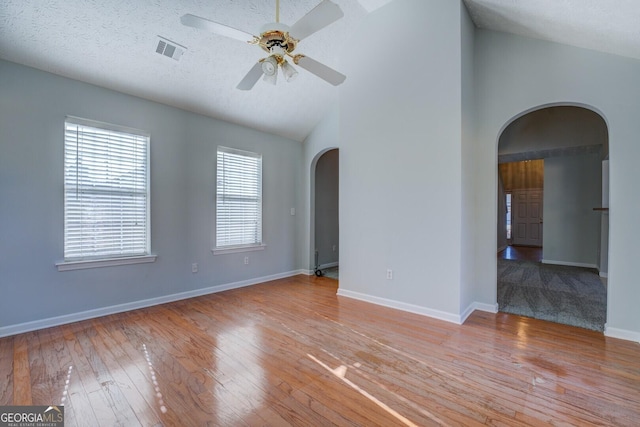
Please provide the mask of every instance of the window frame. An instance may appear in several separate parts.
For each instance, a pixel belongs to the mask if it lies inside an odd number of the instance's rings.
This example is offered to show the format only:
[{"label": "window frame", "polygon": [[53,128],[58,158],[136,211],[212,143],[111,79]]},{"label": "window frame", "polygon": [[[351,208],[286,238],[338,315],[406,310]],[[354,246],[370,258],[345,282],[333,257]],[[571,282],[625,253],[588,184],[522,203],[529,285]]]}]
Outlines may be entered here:
[{"label": "window frame", "polygon": [[[263,154],[220,145],[216,148],[215,173],[215,195],[214,199],[215,207],[215,215],[212,251],[214,255],[264,250],[266,246],[264,240],[263,223],[264,225],[263,198]],[[220,158],[220,153],[224,153],[258,159],[259,163],[259,172],[258,179],[259,185],[257,198],[259,205],[259,241],[251,243],[237,244],[231,244],[218,246],[219,218],[219,199],[220,195],[219,188],[220,166],[219,162]]]},{"label": "window frame", "polygon": [[[150,143],[151,137],[149,132],[123,126],[72,116],[65,116],[63,128],[63,260],[56,263],[57,271],[64,271],[100,267],[154,262],[158,256],[151,253],[151,221],[150,198],[151,191],[150,172]],[[109,254],[93,256],[68,256],[67,251],[67,216],[70,209],[67,203],[67,125],[75,125],[125,134],[131,138],[141,137],[145,139],[145,174],[144,178],[145,188],[145,210],[144,214],[145,222],[145,233],[144,251],[140,251],[129,253]]]}]

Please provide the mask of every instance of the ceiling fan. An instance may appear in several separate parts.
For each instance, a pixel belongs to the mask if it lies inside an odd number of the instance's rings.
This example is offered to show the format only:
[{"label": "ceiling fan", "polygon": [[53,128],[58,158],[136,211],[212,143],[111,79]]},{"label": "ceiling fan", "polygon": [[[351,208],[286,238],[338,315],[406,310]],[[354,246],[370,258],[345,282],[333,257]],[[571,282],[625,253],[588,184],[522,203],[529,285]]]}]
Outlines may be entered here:
[{"label": "ceiling fan", "polygon": [[265,58],[260,59],[237,85],[237,89],[244,90],[251,90],[262,75],[264,81],[275,85],[277,80],[279,66],[285,78],[288,82],[293,80],[298,74],[294,67],[285,59],[289,56],[295,64],[335,86],[339,85],[345,80],[346,76],[319,62],[305,55],[293,53],[299,41],[320,30],[344,16],[343,12],[338,5],[329,0],[324,0],[308,13],[290,27],[279,22],[279,0],[276,0],[276,22],[264,25],[258,37],[241,30],[187,13],[180,18],[183,25],[204,30],[259,46],[270,55]]}]

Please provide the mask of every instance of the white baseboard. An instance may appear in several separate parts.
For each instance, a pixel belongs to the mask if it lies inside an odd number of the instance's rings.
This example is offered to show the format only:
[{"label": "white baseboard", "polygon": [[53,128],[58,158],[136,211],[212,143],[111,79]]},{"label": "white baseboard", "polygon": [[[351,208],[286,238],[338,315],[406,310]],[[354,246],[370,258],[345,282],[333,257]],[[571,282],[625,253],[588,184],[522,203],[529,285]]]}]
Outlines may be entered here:
[{"label": "white baseboard", "polygon": [[249,286],[278,279],[290,277],[300,274],[307,274],[307,270],[296,270],[293,271],[261,277],[184,292],[111,306],[39,320],[32,321],[14,325],[0,327],[0,338],[27,332],[99,317],[167,303],[215,293]]},{"label": "white baseboard", "polygon": [[335,267],[339,266],[339,263],[337,262],[332,262],[330,263],[322,264],[318,267],[321,269],[323,269]]},{"label": "white baseboard", "polygon": [[337,295],[355,299],[371,303],[378,305],[413,313],[457,324],[461,324],[461,316],[454,314],[402,302],[346,290],[338,289]]},{"label": "white baseboard", "polygon": [[598,269],[598,266],[595,264],[579,263],[571,262],[559,261],[543,259],[540,263],[547,264],[576,267],[589,268]]},{"label": "white baseboard", "polygon": [[599,272],[599,276],[603,278],[608,278],[608,272]]},{"label": "white baseboard", "polygon": [[497,253],[499,253],[506,249],[508,246],[509,245],[505,245],[501,246],[499,249],[498,247]]},{"label": "white baseboard", "polygon": [[339,289],[337,295],[355,299],[383,306],[413,313],[461,325],[465,322],[468,317],[476,310],[494,313],[498,313],[498,304],[488,304],[476,302],[472,303],[461,315],[458,315],[415,305],[369,295],[347,290]]},{"label": "white baseboard", "polygon": [[497,303],[493,304],[489,304],[474,302],[461,314],[461,323],[464,323],[471,314],[476,310],[497,314],[499,307]]},{"label": "white baseboard", "polygon": [[608,327],[605,323],[605,328],[604,335],[608,337],[637,342],[640,343],[640,332]]}]

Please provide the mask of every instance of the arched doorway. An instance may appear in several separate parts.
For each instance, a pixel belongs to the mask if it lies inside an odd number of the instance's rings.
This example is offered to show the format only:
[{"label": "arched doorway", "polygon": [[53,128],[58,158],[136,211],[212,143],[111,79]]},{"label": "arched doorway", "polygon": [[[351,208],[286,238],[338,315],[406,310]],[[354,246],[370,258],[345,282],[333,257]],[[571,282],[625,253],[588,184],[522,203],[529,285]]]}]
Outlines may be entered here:
[{"label": "arched doorway", "polygon": [[335,148],[330,148],[318,154],[311,165],[311,240],[313,251],[314,271],[317,275],[321,275],[337,279],[339,262],[339,150]]},{"label": "arched doorway", "polygon": [[608,128],[602,116],[590,109],[573,105],[556,105],[532,109],[516,117],[504,126],[498,141],[498,232],[497,298],[500,311],[603,331],[606,320],[606,281],[608,265],[608,215],[606,210],[608,190]]}]

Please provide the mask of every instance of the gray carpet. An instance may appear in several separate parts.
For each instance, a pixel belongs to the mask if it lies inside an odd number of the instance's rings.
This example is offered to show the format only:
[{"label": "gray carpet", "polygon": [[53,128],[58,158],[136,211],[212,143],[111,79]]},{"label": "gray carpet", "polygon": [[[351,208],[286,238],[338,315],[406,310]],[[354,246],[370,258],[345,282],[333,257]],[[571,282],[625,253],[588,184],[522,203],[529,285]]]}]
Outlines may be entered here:
[{"label": "gray carpet", "polygon": [[603,331],[606,318],[606,289],[597,272],[592,269],[551,265],[527,261],[506,260],[498,259],[498,302],[500,311],[599,331]]}]

